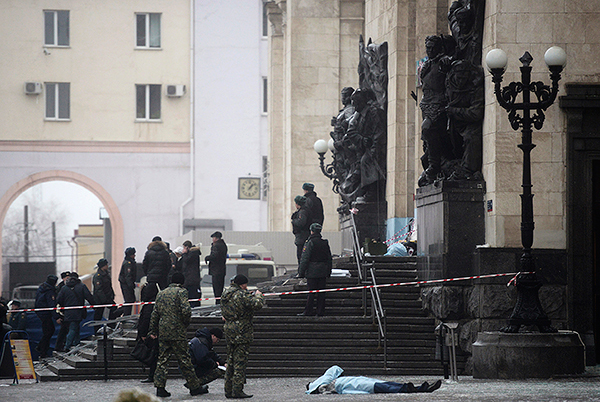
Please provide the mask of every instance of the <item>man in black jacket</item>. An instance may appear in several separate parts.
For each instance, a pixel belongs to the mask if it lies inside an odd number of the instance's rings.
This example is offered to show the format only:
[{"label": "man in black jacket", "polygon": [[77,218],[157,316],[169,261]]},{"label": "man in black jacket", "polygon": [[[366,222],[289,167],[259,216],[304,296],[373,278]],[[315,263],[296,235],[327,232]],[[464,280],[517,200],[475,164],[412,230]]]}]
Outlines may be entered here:
[{"label": "man in black jacket", "polygon": [[[120,270],[119,279],[121,289],[123,297],[125,303],[133,303],[136,301],[135,292],[135,284],[137,272],[137,267],[135,259],[136,251],[134,247],[128,247],[125,251],[125,257]],[[124,306],[123,311],[124,315],[130,315],[132,310],[132,306]]]},{"label": "man in black jacket", "polygon": [[215,304],[220,304],[220,300],[224,287],[226,271],[226,265],[228,248],[222,237],[222,232],[216,231],[211,236],[212,242],[210,255],[206,256],[204,260],[208,263],[209,269],[209,273],[212,278],[212,286],[215,298],[219,298],[215,302]]},{"label": "man in black jacket", "polygon": [[[321,234],[322,226],[317,223],[313,223],[310,227],[311,235],[305,244],[298,270],[298,277],[307,279],[308,290],[321,290],[326,288],[327,278],[331,275],[332,267],[332,257],[329,245],[327,239],[322,239]],[[297,315],[302,316],[310,316],[314,315],[313,308],[315,293],[309,293],[304,312]],[[320,292],[316,294],[317,303],[316,312],[316,316],[323,316],[325,307],[325,293]]]},{"label": "man in black jacket", "polygon": [[192,363],[194,366],[196,374],[200,381],[201,385],[207,384],[218,378],[223,378],[224,372],[218,366],[224,366],[226,361],[213,350],[213,345],[219,342],[223,337],[223,331],[219,328],[213,328],[209,329],[205,327],[196,331],[195,336],[189,343],[189,347]]},{"label": "man in black jacket", "polygon": [[78,345],[80,342],[79,333],[80,335],[80,324],[83,318],[87,317],[87,310],[83,307],[86,299],[92,306],[94,303],[94,298],[86,285],[81,282],[77,273],[72,271],[67,280],[66,284],[60,291],[57,298],[57,304],[63,307],[78,306],[83,306],[79,309],[67,309],[63,310],[64,318],[64,323],[61,325],[67,325],[69,329],[64,350],[68,352],[70,347]]},{"label": "man in black jacket", "polygon": [[[109,263],[105,258],[101,258],[97,264],[97,271],[93,277],[93,293],[95,304],[100,305],[115,304],[114,297],[116,296],[112,286],[112,281],[109,268]],[[94,321],[100,321],[103,317],[104,309],[108,308],[110,312],[108,319],[115,319],[123,310],[117,310],[116,306],[112,306],[110,307],[102,307],[94,309]],[[95,332],[101,327],[99,325],[95,327]]]},{"label": "man in black jacket", "polygon": [[321,199],[317,197],[317,194],[314,190],[314,184],[310,183],[304,183],[302,187],[304,191],[304,195],[306,198],[306,207],[310,210],[312,219],[311,223],[318,223],[323,226],[324,216],[323,205]]},{"label": "man in black jacket", "polygon": [[[182,271],[184,275],[185,279],[184,287],[188,290],[188,295],[190,299],[198,299],[201,297],[200,284],[200,258],[201,252],[199,247],[193,245],[193,244],[190,240],[186,240],[183,244],[183,250],[181,260]],[[200,301],[192,301],[190,304],[192,308],[200,306]]]},{"label": "man in black jacket", "polygon": [[309,227],[310,227],[312,220],[309,210],[306,205],[306,197],[298,195],[294,199],[296,210],[291,217],[292,229],[295,236],[295,244],[297,248],[297,261],[300,263],[301,256],[305,241],[307,240],[310,235]]},{"label": "man in black jacket", "polygon": [[[51,274],[47,276],[47,280],[39,286],[36,293],[35,308],[54,308],[56,305],[56,290],[55,286],[58,279],[56,275]],[[54,311],[35,311],[42,324],[42,337],[36,349],[38,351],[40,359],[48,356],[48,352],[50,340],[55,330],[53,315]]]}]

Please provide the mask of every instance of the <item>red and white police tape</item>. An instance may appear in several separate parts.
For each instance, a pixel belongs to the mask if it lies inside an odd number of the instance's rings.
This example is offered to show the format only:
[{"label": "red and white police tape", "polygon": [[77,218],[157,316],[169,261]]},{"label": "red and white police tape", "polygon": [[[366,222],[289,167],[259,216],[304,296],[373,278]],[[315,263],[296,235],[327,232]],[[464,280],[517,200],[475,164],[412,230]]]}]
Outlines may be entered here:
[{"label": "red and white police tape", "polygon": [[[404,282],[384,284],[372,285],[367,285],[316,290],[295,291],[272,293],[264,293],[265,297],[285,295],[303,294],[358,290],[374,288],[379,288],[401,286],[410,286],[426,284],[451,282],[467,280],[484,279],[507,276],[513,276],[507,286],[515,282],[517,276],[523,272],[503,273],[451,278],[419,281]],[[150,302],[118,303],[110,304],[78,306],[46,308],[36,308],[13,310],[9,310],[10,313],[27,312],[45,311],[78,309],[85,308],[95,308],[116,307],[153,304],[156,302],[152,301]],[[212,297],[212,298],[189,299],[189,301],[201,301],[216,300],[221,298]]]}]

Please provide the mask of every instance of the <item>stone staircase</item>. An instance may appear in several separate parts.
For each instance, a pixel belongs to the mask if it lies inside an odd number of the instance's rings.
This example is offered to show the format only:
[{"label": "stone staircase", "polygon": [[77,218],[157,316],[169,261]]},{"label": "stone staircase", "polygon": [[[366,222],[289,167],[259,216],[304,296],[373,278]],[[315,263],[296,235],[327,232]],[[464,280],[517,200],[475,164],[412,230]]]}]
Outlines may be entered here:
[{"label": "stone staircase", "polygon": [[[319,376],[334,363],[343,367],[346,375],[439,375],[443,373],[441,363],[435,359],[434,319],[427,317],[421,309],[420,290],[414,286],[381,287],[381,301],[386,314],[387,346],[387,361],[384,365],[384,343],[379,340],[377,325],[371,315],[371,299],[368,289],[365,293],[366,315],[363,306],[363,290],[342,291],[327,293],[326,317],[299,317],[295,314],[302,312],[306,298],[305,294],[295,295],[269,296],[265,307],[257,313],[254,320],[255,340],[252,345],[247,372],[249,377]],[[98,354],[93,342],[89,342],[77,352],[38,365],[36,370],[41,381],[96,379],[104,379],[104,367],[102,348]],[[134,328],[124,328],[121,333],[111,335],[114,344],[112,355],[108,360],[108,378],[145,378],[148,370],[128,355],[135,344],[136,332]],[[411,257],[395,258],[374,257],[369,260],[374,264],[378,284],[412,281],[416,280],[416,259]],[[352,258],[337,258],[334,267],[350,270],[351,278],[331,278],[328,282],[329,288],[358,286],[358,274]],[[223,326],[220,316],[199,316],[195,313],[187,333],[190,340],[197,328],[204,327]],[[304,286],[293,279],[284,285],[275,280],[265,292],[272,293],[294,290],[305,290]],[[215,346],[216,352],[225,356],[225,341]],[[174,360],[169,368],[172,375],[179,375]],[[459,370],[464,364],[464,358],[459,361]]]}]

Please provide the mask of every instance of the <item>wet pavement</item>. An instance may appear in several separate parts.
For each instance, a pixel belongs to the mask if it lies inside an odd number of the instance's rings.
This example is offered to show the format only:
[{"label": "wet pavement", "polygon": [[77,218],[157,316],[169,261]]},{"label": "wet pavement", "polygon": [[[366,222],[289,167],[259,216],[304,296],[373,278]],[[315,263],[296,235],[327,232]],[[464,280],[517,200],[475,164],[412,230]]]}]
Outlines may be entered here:
[{"label": "wet pavement", "polygon": [[[308,395],[304,393],[306,383],[315,379],[302,377],[276,378],[249,378],[244,392],[255,395],[250,401],[278,401],[285,402],[308,401],[378,401],[383,400],[442,401],[600,401],[600,366],[587,367],[586,373],[580,376],[548,379],[508,380],[485,380],[464,376],[459,378],[458,382],[444,381],[441,388],[433,393],[357,395]],[[114,401],[120,391],[136,387],[155,396],[155,388],[150,384],[143,384],[136,380],[123,380],[29,383],[23,382],[17,385],[12,385],[12,380],[2,379],[0,383],[0,401],[20,402],[24,401],[47,402],[57,401],[64,402],[95,402]],[[170,379],[167,383],[167,390],[173,394],[170,398],[164,398],[165,401],[191,401],[195,400],[214,401],[226,400],[223,390],[223,380],[217,380],[210,384],[208,394],[192,397],[183,385],[183,379]],[[381,380],[404,382],[410,381],[416,384],[426,380],[430,382],[436,378],[380,376]]]}]

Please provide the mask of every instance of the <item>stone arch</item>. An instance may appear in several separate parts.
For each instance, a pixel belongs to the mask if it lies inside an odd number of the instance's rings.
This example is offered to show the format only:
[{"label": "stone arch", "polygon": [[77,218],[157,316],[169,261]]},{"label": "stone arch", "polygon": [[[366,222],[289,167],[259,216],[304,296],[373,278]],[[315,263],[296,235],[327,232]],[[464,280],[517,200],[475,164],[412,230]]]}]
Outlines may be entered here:
[{"label": "stone arch", "polygon": [[[108,192],[99,184],[93,180],[81,174],[70,171],[62,170],[52,170],[33,174],[13,184],[0,199],[0,224],[2,224],[11,205],[19,195],[28,189],[38,184],[51,181],[65,181],[80,185],[94,194],[100,201],[107,211],[110,218],[112,234],[112,239],[111,250],[113,259],[118,258],[123,255],[124,235],[124,227],[123,220],[117,205]],[[112,276],[113,288],[118,282],[119,269],[112,269]],[[2,237],[0,234],[0,262],[2,259]],[[3,289],[3,278],[0,274],[0,289]],[[116,261],[111,261],[111,265],[117,267]],[[120,292],[114,292],[118,294],[120,298]]]}]

